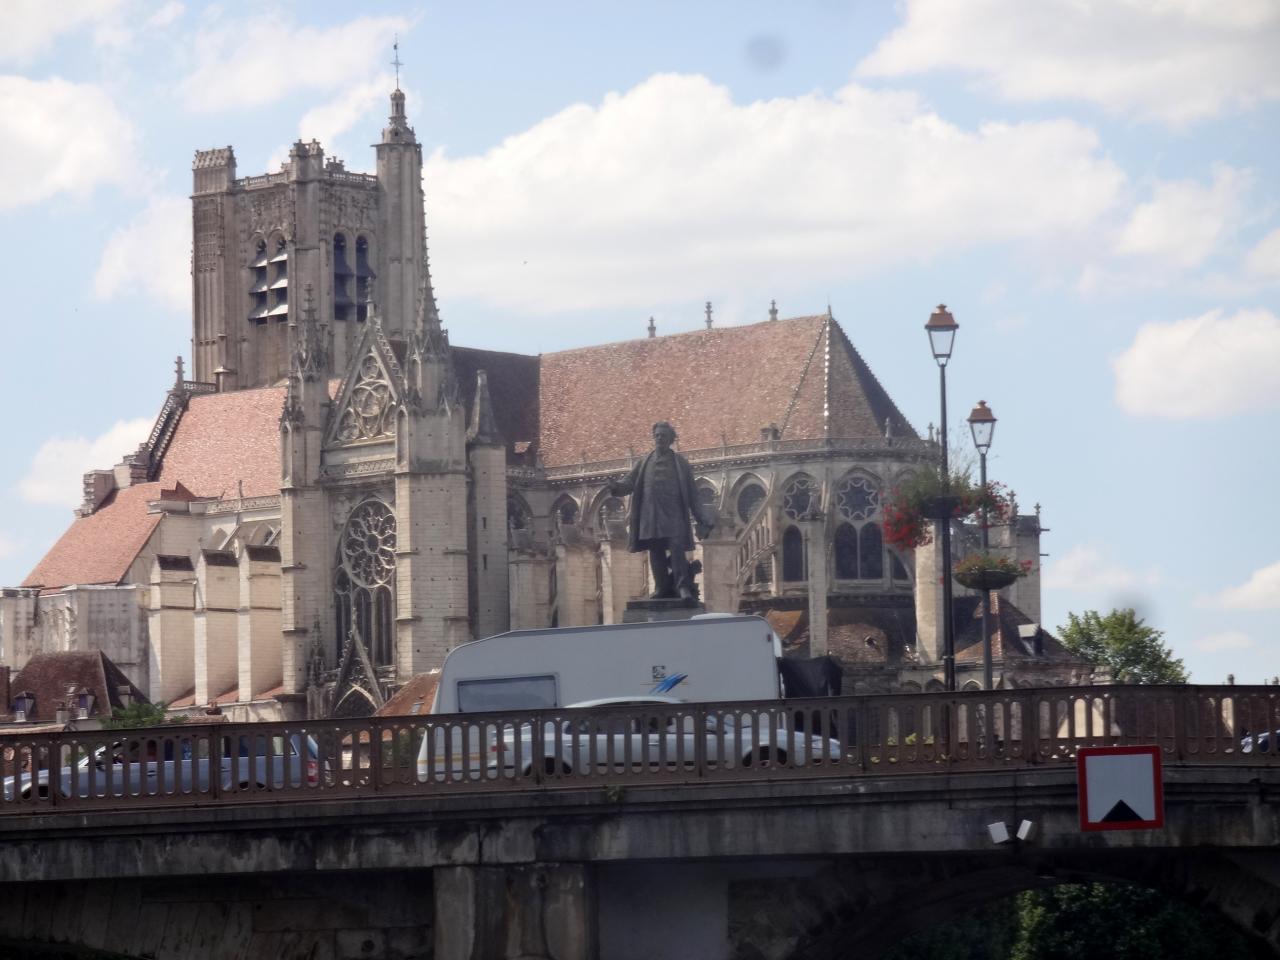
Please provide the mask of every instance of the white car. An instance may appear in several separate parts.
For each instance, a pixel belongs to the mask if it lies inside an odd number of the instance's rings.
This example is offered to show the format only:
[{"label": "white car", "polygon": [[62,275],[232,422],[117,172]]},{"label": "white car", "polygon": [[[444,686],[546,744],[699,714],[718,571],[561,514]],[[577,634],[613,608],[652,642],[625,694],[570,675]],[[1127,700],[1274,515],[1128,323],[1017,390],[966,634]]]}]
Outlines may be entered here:
[{"label": "white car", "polygon": [[781,766],[840,761],[842,753],[839,741],[784,728],[779,722],[786,715],[775,711],[709,713],[702,731],[695,730],[696,715],[687,711],[688,704],[674,697],[654,696],[600,699],[569,705],[566,710],[591,710],[589,714],[545,724],[540,744],[535,742],[533,725],[522,724],[518,732],[508,726],[500,740],[495,736],[489,746],[489,769],[506,776],[531,775],[536,768],[547,773],[614,772],[695,765],[700,753],[704,762],[716,764],[722,759],[726,767],[748,767],[758,764]]},{"label": "white car", "polygon": [[[61,797],[150,796],[209,792],[210,786],[209,738],[180,735],[138,734],[101,744],[74,763],[61,766],[58,777]],[[220,742],[221,790],[275,789],[318,785],[321,766],[315,739],[293,735],[215,735],[214,740]],[[34,787],[38,797],[48,797],[51,763],[36,751],[35,778],[29,769],[3,780],[3,800],[30,799]]]}]

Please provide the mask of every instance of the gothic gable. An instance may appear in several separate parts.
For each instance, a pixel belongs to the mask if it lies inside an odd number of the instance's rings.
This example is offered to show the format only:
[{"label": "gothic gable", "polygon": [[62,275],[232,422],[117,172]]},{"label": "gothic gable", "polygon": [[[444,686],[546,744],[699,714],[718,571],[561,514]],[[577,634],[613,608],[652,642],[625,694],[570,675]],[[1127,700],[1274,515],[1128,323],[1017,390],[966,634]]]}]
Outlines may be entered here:
[{"label": "gothic gable", "polygon": [[344,446],[388,441],[394,437],[396,415],[403,401],[404,378],[391,346],[383,335],[380,322],[375,319],[367,324],[339,391],[326,436],[326,446]]}]

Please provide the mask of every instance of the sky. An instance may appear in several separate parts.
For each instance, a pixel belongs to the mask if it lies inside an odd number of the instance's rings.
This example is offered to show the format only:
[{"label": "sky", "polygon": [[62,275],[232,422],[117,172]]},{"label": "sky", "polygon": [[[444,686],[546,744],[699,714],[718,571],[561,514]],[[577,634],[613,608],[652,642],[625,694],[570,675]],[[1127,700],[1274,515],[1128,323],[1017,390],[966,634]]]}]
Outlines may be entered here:
[{"label": "sky", "polygon": [[785,317],[831,310],[918,432],[939,421],[938,377],[922,325],[942,301],[960,324],[947,377],[952,458],[975,460],[963,417],[981,399],[998,417],[988,472],[1043,512],[1043,624],[1054,631],[1072,611],[1135,607],[1201,683],[1257,683],[1280,674],[1280,430],[1280,56],[1280,0],[909,0],[905,2],[397,3],[187,3],[171,0],[8,0],[0,6],[0,283],[12,305],[0,315],[0,407],[9,411],[0,474],[0,585],[18,585],[70,521],[86,469],[109,467],[147,435],[190,337],[190,165],[195,149],[234,145],[241,177],[276,170],[294,140],[316,138],[351,169],[369,171],[395,79],[392,44],[399,38],[400,80],[423,151],[434,288],[453,343],[532,353],[643,336],[650,315],[661,334],[700,328],[708,299],[721,326],[765,320],[771,298]]}]

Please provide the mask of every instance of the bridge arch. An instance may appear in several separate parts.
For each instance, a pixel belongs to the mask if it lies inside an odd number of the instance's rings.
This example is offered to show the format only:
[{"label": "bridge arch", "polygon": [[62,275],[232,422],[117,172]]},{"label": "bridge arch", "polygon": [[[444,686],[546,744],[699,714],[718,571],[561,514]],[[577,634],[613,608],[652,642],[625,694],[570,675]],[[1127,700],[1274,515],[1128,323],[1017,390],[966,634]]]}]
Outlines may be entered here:
[{"label": "bridge arch", "polygon": [[[1191,907],[1208,907],[1261,948],[1264,944],[1274,953],[1280,946],[1280,887],[1268,879],[1264,858],[1166,849],[1158,851],[1110,851],[1107,855],[1045,854],[1012,857],[1008,863],[993,866],[988,857],[928,858],[908,864],[899,859],[890,864],[873,860],[847,861],[800,881],[766,881],[772,889],[757,891],[752,901],[771,903],[770,915],[747,927],[754,949],[762,949],[761,932],[772,928],[775,939],[764,954],[795,960],[835,960],[882,955],[909,937],[939,923],[955,920],[975,909],[1027,891],[1071,883],[1101,882],[1134,884],[1159,891]],[[787,917],[796,920],[788,930]]]}]

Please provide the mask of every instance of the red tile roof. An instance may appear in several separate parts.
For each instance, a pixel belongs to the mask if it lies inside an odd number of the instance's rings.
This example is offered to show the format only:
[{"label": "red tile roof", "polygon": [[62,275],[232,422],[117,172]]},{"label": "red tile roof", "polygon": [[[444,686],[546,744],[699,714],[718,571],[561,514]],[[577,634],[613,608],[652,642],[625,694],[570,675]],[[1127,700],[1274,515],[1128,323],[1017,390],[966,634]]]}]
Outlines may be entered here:
[{"label": "red tile roof", "polygon": [[651,428],[654,420],[670,420],[680,434],[679,448],[688,450],[759,441],[761,428],[776,423],[783,439],[882,437],[887,417],[897,437],[917,436],[833,319],[820,315],[622,342],[544,355],[541,359],[539,449],[547,467],[626,457],[630,447],[641,453],[652,447]]},{"label": "red tile roof", "polygon": [[144,694],[134,686],[112,661],[99,651],[79,652],[40,653],[33,656],[12,680],[12,697],[28,691],[35,696],[35,704],[28,721],[51,721],[55,719],[57,704],[61,702],[69,706],[75,717],[75,703],[69,692],[84,689],[95,695],[95,702],[90,715],[96,717],[110,717],[112,706],[121,706],[120,687],[127,688],[133,702],[148,703]]},{"label": "red tile roof", "polygon": [[179,482],[198,497],[236,498],[242,481],[244,496],[278,495],[280,487],[279,420],[286,390],[280,386],[197,396],[191,399],[166,452],[158,480],[169,489]]},{"label": "red tile roof", "polygon": [[23,582],[24,587],[56,588],[74,584],[115,584],[120,583],[161,519],[160,514],[148,514],[148,502],[159,498],[162,483],[146,483],[114,492],[94,514],[76,519]]}]

